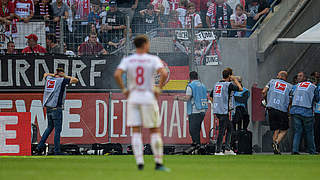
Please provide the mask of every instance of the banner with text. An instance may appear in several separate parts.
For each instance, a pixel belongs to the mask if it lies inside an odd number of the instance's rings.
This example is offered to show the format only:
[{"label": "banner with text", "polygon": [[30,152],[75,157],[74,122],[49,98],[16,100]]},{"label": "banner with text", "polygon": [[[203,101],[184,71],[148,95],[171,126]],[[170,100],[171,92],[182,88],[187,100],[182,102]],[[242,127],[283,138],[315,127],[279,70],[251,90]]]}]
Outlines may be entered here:
[{"label": "banner with text", "polygon": [[[69,86],[69,89],[75,89],[76,91],[93,90],[104,90],[117,89],[118,87],[112,75],[123,57],[113,55],[103,56],[95,57],[97,56],[83,57],[70,57],[62,55],[54,55],[56,56],[46,55],[0,55],[0,90],[4,91],[7,90],[13,90],[22,89],[26,91],[33,90],[39,90],[43,89],[44,83],[43,74],[48,72],[53,73],[58,66],[64,68],[66,74],[78,78],[80,82],[75,85]],[[168,71],[170,72],[170,77],[178,77],[175,79],[169,78],[173,80],[173,85],[170,81],[171,88],[182,80],[184,85],[183,90],[186,84],[185,81],[188,80],[188,70],[187,59],[184,55],[180,56],[181,55],[172,56],[172,54],[158,54],[164,61]]]},{"label": "banner with text", "polygon": [[[61,143],[83,144],[104,143],[110,141],[126,144],[130,144],[130,129],[126,127],[127,114],[126,101],[120,93],[68,93],[65,103],[65,108],[63,112],[63,126],[61,136]],[[162,123],[162,132],[165,144],[187,144],[191,143],[191,139],[189,135],[189,130],[186,106],[186,103],[174,100],[174,96],[179,94],[173,93],[165,93],[161,95],[159,102],[160,116]],[[39,135],[43,134],[47,126],[46,114],[45,110],[42,106],[42,93],[2,93],[0,96],[0,112],[31,112],[31,122],[37,124]],[[203,124],[201,133],[202,143],[209,142],[209,132],[213,125],[213,116],[209,107]],[[49,139],[49,143],[53,143],[53,134]],[[145,142],[149,142],[148,136],[144,136]]]},{"label": "banner with text", "polygon": [[[176,30],[175,33],[175,44],[178,49],[182,52],[186,54],[190,54],[193,53],[195,58],[194,60],[196,65],[219,65],[221,61],[221,55],[220,51],[219,38],[214,31],[196,31],[194,35],[194,37],[192,37],[190,32],[187,30]],[[192,39],[194,42],[194,52],[191,52],[191,48]]]}]

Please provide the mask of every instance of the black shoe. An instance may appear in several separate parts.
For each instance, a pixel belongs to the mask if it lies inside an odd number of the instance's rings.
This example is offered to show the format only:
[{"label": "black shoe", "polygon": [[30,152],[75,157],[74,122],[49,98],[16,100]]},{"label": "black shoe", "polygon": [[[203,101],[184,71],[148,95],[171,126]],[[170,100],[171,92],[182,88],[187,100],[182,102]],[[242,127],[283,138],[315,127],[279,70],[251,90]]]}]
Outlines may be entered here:
[{"label": "black shoe", "polygon": [[280,145],[276,142],[273,142],[272,145],[273,151],[274,149],[274,154],[277,155],[281,155],[280,149]]},{"label": "black shoe", "polygon": [[34,155],[41,156],[39,155],[44,155],[45,149],[46,148],[38,148],[38,146],[35,150],[35,151]]},{"label": "black shoe", "polygon": [[293,152],[290,154],[295,155],[300,155],[300,153],[298,152]]},{"label": "black shoe", "polygon": [[138,166],[138,170],[144,170],[144,165],[143,164],[139,164]]}]

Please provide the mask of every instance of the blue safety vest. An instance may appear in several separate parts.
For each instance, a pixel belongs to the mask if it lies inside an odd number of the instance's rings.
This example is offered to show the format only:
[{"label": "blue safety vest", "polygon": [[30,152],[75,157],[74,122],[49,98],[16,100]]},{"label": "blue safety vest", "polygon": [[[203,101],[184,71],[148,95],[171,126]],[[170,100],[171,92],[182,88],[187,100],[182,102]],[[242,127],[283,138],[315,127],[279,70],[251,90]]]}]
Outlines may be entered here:
[{"label": "blue safety vest", "polygon": [[283,80],[279,79],[273,79],[267,84],[269,85],[269,89],[267,95],[267,107],[269,108],[273,108],[283,112],[287,112],[290,101],[290,94],[292,90],[292,85],[289,83]]},{"label": "blue safety vest", "polygon": [[306,81],[307,82],[302,82],[298,84],[297,85],[295,90],[293,94],[292,106],[297,106],[307,108],[312,108],[314,95],[316,87],[315,85],[310,82]]},{"label": "blue safety vest", "polygon": [[195,80],[188,84],[188,85],[192,90],[192,96],[194,103],[194,105],[191,101],[191,97],[190,99],[187,103],[187,111],[188,115],[192,114],[192,106],[195,105],[196,109],[200,110],[207,109],[208,109],[207,88],[206,90],[206,88],[204,84],[202,84],[199,80]]},{"label": "blue safety vest", "polygon": [[43,100],[43,106],[46,107],[54,107],[52,108],[60,107],[64,108],[63,107],[66,95],[66,86],[70,81],[65,78],[61,77],[62,78],[51,77],[53,76],[47,76],[46,78],[46,82],[44,91]]},{"label": "blue safety vest", "polygon": [[[248,99],[250,96],[250,92],[247,90],[249,89],[243,88],[243,91],[239,92],[241,91],[238,91],[234,92],[234,99],[233,104],[234,102],[234,108],[239,107],[237,106],[242,106],[247,109],[247,103]],[[249,92],[247,93],[249,93],[248,96],[248,97],[245,102],[242,102],[236,101],[236,97],[240,97],[239,98],[243,97],[245,93]]]}]

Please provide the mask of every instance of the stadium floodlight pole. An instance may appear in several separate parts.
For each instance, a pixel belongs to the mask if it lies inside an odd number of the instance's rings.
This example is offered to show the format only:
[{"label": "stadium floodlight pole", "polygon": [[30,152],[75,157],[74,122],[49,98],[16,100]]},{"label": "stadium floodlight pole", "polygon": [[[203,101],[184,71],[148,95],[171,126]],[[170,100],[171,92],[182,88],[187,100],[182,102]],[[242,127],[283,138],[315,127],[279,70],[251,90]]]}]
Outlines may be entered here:
[{"label": "stadium floodlight pole", "polygon": [[194,56],[195,46],[195,41],[194,43],[195,37],[194,39],[195,35],[195,28],[194,23],[195,19],[193,15],[191,18],[191,34],[190,38],[191,42],[191,51],[189,59],[189,70],[190,72],[193,71],[194,60],[195,54]]},{"label": "stadium floodlight pole", "polygon": [[126,16],[126,44],[125,53],[127,57],[129,54],[129,49],[130,43],[129,45],[130,37],[130,17],[128,16]]},{"label": "stadium floodlight pole", "polygon": [[60,53],[63,54],[64,54],[64,18],[60,17],[60,43],[59,41],[60,47]]}]

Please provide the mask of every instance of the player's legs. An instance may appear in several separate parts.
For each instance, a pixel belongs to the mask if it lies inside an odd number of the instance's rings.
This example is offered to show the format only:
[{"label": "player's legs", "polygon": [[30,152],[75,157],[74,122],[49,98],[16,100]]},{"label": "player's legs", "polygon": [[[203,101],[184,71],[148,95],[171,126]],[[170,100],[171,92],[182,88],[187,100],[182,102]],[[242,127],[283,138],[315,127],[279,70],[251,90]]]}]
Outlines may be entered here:
[{"label": "player's legs", "polygon": [[150,134],[151,146],[155,161],[156,165],[156,170],[165,171],[169,171],[169,169],[164,167],[163,164],[163,143],[161,135],[160,127],[161,123],[159,116],[159,108],[157,103],[156,101],[152,104],[146,105],[142,105],[141,108],[142,119],[143,123],[143,127],[148,128],[149,128],[150,132]]},{"label": "player's legs", "polygon": [[150,134],[151,146],[154,157],[154,158],[156,165],[156,169],[162,166],[163,166],[163,143],[161,135],[160,128],[150,128]]},{"label": "player's legs", "polygon": [[143,152],[143,146],[141,130],[142,124],[142,118],[140,110],[141,109],[141,105],[133,104],[128,103],[128,113],[127,126],[132,128],[132,132],[131,141],[133,151],[135,156],[136,161],[136,165],[137,163],[139,169],[142,170],[144,165]]},{"label": "player's legs", "polygon": [[135,157],[136,161],[137,166],[138,164],[138,169],[141,170],[142,170],[144,166],[143,151],[143,145],[142,138],[141,127],[139,126],[135,126],[137,127],[132,127],[132,135],[131,139],[132,147]]}]

